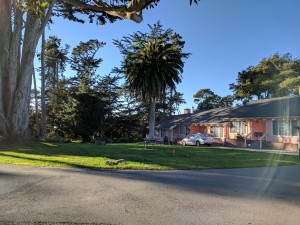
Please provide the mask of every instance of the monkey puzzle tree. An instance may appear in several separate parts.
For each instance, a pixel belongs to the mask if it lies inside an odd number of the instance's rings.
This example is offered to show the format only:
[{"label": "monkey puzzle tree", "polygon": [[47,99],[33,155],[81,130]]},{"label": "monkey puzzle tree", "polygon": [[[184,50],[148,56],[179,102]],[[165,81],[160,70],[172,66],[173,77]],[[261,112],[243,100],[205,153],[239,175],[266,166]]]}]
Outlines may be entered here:
[{"label": "monkey puzzle tree", "polygon": [[189,54],[183,52],[184,42],[179,34],[174,33],[172,29],[163,30],[160,22],[150,27],[150,33],[142,33],[138,32],[124,38],[120,41],[115,40],[114,43],[120,50],[124,57],[119,72],[125,75],[127,85],[130,92],[137,96],[141,96],[144,102],[150,103],[149,124],[149,138],[154,140],[155,134],[155,111],[156,101],[160,98],[167,88],[174,90],[176,89],[176,84],[180,83],[184,65],[183,59],[188,58]]},{"label": "monkey puzzle tree", "polygon": [[[112,22],[117,19],[129,19],[136,22],[143,21],[142,12],[145,8],[155,5],[160,0],[114,0],[110,1],[102,0],[93,1],[89,0],[51,0],[47,1],[43,0],[38,1],[24,0],[0,0],[0,101],[0,137],[13,141],[20,141],[29,138],[29,131],[28,127],[29,121],[29,109],[31,82],[33,70],[33,63],[37,45],[46,25],[49,21],[51,15],[61,16],[68,19],[79,22],[84,22],[83,17],[77,14],[82,14],[88,17],[90,21],[95,21],[99,24],[103,24],[108,20]],[[190,3],[197,2],[200,0],[190,0]]]}]

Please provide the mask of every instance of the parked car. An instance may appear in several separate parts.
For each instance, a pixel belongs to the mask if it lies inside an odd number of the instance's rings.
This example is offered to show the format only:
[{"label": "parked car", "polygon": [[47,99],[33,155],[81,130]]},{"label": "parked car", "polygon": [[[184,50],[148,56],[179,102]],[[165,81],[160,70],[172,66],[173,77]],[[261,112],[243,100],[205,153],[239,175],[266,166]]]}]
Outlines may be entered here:
[{"label": "parked car", "polygon": [[187,136],[182,140],[182,144],[183,146],[188,145],[197,145],[195,146],[205,145],[210,146],[211,144],[211,138],[206,136],[207,135],[201,134],[192,134]]}]

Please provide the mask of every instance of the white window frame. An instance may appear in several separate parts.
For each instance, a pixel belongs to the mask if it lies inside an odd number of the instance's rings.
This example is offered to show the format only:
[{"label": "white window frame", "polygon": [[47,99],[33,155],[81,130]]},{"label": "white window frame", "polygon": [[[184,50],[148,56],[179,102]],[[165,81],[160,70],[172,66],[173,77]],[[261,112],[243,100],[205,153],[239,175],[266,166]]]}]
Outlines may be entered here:
[{"label": "white window frame", "polygon": [[223,138],[224,136],[224,128],[220,126],[212,126],[211,129],[211,136],[214,137],[219,138]]},{"label": "white window frame", "polygon": [[[297,137],[299,136],[299,132],[298,130],[296,135],[293,135],[293,126],[295,126],[293,123],[296,123],[296,127],[297,126],[299,126],[297,120],[291,120],[293,119],[287,120],[282,120],[276,119],[278,120],[272,120],[272,136],[292,137]],[[277,134],[274,134],[274,122],[276,121],[278,125],[277,130]]]},{"label": "white window frame", "polygon": [[[231,134],[236,133],[241,135],[246,134],[247,134],[247,130],[246,121],[233,121],[231,122],[233,127],[230,127],[230,132]],[[234,126],[234,130],[233,128]]]}]

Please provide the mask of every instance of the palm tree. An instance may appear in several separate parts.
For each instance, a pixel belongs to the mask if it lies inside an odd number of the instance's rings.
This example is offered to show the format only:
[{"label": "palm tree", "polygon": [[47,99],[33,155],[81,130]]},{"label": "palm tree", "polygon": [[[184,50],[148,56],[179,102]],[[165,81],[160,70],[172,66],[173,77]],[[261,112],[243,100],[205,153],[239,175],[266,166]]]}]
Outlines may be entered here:
[{"label": "palm tree", "polygon": [[155,109],[156,101],[161,98],[167,87],[171,90],[176,90],[176,85],[181,82],[182,78],[181,74],[183,71],[184,64],[183,59],[188,58],[189,54],[181,52],[184,45],[184,43],[179,35],[175,33],[175,35],[171,29],[164,31],[159,22],[152,27],[148,26],[152,29],[150,34],[136,33],[119,41],[114,41],[114,42],[124,56],[121,68],[117,71],[124,73],[129,92],[137,96],[142,96],[142,98],[145,102],[150,104],[149,123],[149,138],[154,140],[155,134]]}]

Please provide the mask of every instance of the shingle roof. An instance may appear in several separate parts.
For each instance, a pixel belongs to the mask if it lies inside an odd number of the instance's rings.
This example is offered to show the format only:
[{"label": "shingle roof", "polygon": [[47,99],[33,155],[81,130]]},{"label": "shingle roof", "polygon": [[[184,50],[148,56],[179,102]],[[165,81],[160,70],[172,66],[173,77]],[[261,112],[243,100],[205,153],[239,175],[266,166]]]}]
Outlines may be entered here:
[{"label": "shingle roof", "polygon": [[173,126],[179,124],[185,124],[216,123],[222,123],[230,121],[228,120],[238,119],[257,118],[257,119],[280,118],[288,117],[291,118],[300,117],[300,96],[286,96],[288,97],[283,97],[268,99],[258,100],[249,102],[243,106],[238,107],[226,108],[220,108],[197,112],[194,114],[188,114],[176,115],[168,117],[162,120],[157,127],[158,128],[169,129]]},{"label": "shingle roof", "polygon": [[182,114],[180,115],[175,115],[167,117],[162,120],[158,123],[157,128],[164,129],[169,129],[175,125],[179,124],[183,124],[191,115],[192,114]]},{"label": "shingle roof", "polygon": [[191,124],[196,123],[194,124],[201,123],[221,123],[229,119],[229,117],[231,113],[235,108],[217,108],[215,109],[214,109],[203,111],[198,112],[192,115],[191,116],[186,122],[190,123]]},{"label": "shingle roof", "polygon": [[289,96],[285,97],[259,100],[249,102],[245,105],[237,108],[231,113],[230,117],[233,118],[271,118],[294,117],[300,117],[300,96]]}]

